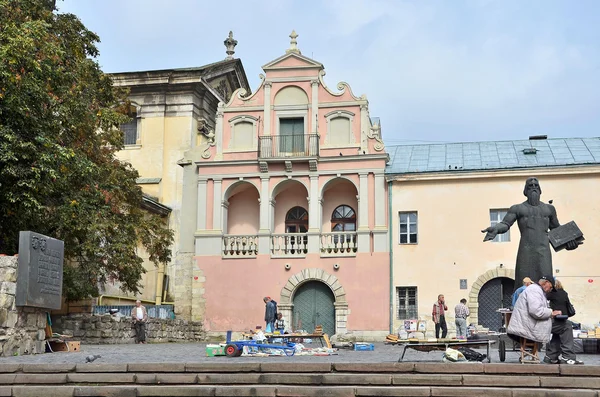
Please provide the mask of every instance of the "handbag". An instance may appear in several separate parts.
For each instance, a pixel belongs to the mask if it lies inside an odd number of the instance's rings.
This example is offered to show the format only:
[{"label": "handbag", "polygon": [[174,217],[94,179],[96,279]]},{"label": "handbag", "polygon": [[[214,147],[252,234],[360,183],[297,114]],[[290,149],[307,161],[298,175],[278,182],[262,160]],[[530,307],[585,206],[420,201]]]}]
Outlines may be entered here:
[{"label": "handbag", "polygon": [[576,314],[576,311],[574,307],[570,301],[569,299],[567,302],[567,313],[568,317],[572,317],[573,316]]}]

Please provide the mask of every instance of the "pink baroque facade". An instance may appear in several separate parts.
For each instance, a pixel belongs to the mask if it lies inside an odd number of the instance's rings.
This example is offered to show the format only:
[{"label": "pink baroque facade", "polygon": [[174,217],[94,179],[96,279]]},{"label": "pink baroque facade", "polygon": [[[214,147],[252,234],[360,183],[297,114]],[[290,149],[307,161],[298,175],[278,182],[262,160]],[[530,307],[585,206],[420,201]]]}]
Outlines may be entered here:
[{"label": "pink baroque facade", "polygon": [[366,96],[355,97],[347,83],[339,83],[337,93],[324,85],[324,65],[302,55],[296,46],[296,34],[292,33],[291,45],[284,55],[264,65],[260,86],[251,95],[243,89],[236,90],[227,103],[219,103],[214,125],[202,131],[200,142],[179,161],[184,171],[181,217],[181,248],[176,266],[178,284],[173,289],[179,314],[194,320],[203,320],[207,331],[217,333],[247,330],[264,324],[264,296],[273,297],[290,328],[311,331],[314,326],[322,324],[328,334],[341,334],[351,331],[364,337],[379,337],[389,330],[389,279],[388,204],[384,170],[388,157],[382,142],[379,121],[370,118]]}]

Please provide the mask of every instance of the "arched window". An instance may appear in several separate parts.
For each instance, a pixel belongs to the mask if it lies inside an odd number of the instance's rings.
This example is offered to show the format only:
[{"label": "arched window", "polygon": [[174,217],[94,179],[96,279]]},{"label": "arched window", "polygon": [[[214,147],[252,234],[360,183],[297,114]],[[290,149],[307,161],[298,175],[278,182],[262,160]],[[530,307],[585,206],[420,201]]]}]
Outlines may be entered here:
[{"label": "arched window", "polygon": [[331,227],[332,232],[339,231],[345,231],[349,232],[356,231],[356,215],[354,210],[350,206],[344,205],[339,205],[333,212],[331,220]]},{"label": "arched window", "polygon": [[286,227],[286,233],[306,233],[308,230],[308,213],[303,207],[297,206],[290,209],[286,215],[285,225]]}]

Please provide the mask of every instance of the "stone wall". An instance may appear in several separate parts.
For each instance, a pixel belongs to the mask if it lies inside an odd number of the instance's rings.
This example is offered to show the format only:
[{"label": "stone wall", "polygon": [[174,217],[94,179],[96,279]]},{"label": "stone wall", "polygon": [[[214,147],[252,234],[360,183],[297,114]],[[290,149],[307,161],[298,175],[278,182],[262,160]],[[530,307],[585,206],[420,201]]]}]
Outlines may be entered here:
[{"label": "stone wall", "polygon": [[[126,344],[135,342],[135,331],[130,316],[115,316],[108,314],[101,315],[85,314],[72,314],[65,316],[58,316],[53,319],[53,330],[62,334],[73,336],[73,340],[77,340],[89,344]],[[170,342],[197,342],[204,341],[206,337],[201,322],[193,322],[184,320],[162,319],[150,318],[146,326],[146,340],[151,343]]]},{"label": "stone wall", "polygon": [[0,356],[9,356],[29,354],[45,353],[45,331],[47,315],[45,309],[40,309],[25,307],[16,307],[15,303],[18,257],[0,256]]}]

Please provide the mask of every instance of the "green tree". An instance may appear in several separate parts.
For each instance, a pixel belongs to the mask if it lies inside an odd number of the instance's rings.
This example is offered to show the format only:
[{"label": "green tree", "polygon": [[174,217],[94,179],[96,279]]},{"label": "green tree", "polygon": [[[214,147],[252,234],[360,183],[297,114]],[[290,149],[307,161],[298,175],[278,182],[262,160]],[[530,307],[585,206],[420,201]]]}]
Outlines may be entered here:
[{"label": "green tree", "polygon": [[65,241],[64,294],[70,300],[98,295],[97,285],[106,281],[109,277],[121,281],[124,291],[137,292],[144,269],[142,259],[136,254],[140,243],[145,248],[154,264],[170,261],[173,234],[162,219],[142,209],[142,190],[136,185],[137,171],[114,156],[123,146],[123,134],[117,126],[128,120],[124,111],[128,106],[125,93],[114,88],[109,76],[103,73],[96,60],[98,36],[89,30],[73,14],[58,14],[53,0],[0,0],[0,131],[0,253],[15,254],[18,250],[18,233],[22,230],[33,230]]}]

